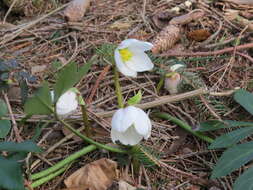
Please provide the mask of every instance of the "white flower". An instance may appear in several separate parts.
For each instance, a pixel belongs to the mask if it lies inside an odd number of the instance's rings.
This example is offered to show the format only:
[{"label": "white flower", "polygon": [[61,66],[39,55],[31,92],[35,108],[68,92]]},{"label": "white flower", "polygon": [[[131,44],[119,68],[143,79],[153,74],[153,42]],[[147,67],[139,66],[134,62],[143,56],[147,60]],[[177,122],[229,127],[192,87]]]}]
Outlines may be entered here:
[{"label": "white flower", "polygon": [[171,94],[177,94],[178,92],[178,85],[179,85],[181,81],[181,77],[179,73],[175,72],[170,72],[172,73],[168,73],[166,76],[164,85],[166,90],[167,89],[170,93]]},{"label": "white flower", "polygon": [[148,71],[153,69],[154,65],[148,56],[145,52],[146,51],[150,50],[153,46],[151,43],[137,40],[135,39],[129,39],[122,41],[118,47],[116,49],[114,53],[115,62],[118,69],[121,73],[127,76],[133,77],[137,77],[137,72],[141,72]]},{"label": "white flower", "polygon": [[[77,97],[76,93],[70,90],[61,95],[56,104],[56,111],[57,115],[62,116],[67,116],[77,109],[78,105]],[[55,92],[51,91],[51,96],[53,100],[54,97],[54,93]]]},{"label": "white flower", "polygon": [[148,139],[151,134],[151,126],[152,128],[151,122],[148,116],[142,109],[132,106],[128,106],[128,107],[117,110],[114,114],[112,118],[112,122],[111,137],[113,142],[118,141],[125,145],[135,145],[139,143],[143,138]]}]

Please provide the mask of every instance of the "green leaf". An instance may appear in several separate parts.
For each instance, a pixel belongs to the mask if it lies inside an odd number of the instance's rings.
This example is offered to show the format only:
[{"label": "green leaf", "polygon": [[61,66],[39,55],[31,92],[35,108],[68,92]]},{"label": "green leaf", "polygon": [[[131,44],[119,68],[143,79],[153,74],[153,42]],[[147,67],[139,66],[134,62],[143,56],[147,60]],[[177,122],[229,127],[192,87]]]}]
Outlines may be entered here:
[{"label": "green leaf", "polygon": [[4,102],[1,98],[0,101],[0,118],[4,116],[8,113],[8,109],[6,104],[5,101]]},{"label": "green leaf", "polygon": [[91,66],[92,62],[87,63],[78,70],[77,65],[75,62],[71,62],[61,70],[58,74],[57,80],[55,85],[54,88],[55,95],[54,100],[56,102],[62,94],[63,94],[68,90],[74,86],[89,70]]},{"label": "green leaf", "polygon": [[250,113],[253,115],[253,94],[243,89],[240,89],[235,92],[234,97],[235,101],[237,102],[243,107]]},{"label": "green leaf", "polygon": [[4,151],[17,152],[41,152],[42,150],[41,148],[37,146],[34,142],[30,141],[25,141],[20,143],[10,142],[0,142],[0,151]]},{"label": "green leaf", "polygon": [[216,165],[213,170],[211,178],[213,179],[227,175],[233,171],[239,168],[243,165],[247,163],[251,160],[253,159],[253,142],[249,142],[247,143],[246,143],[234,146],[225,151],[219,159]]},{"label": "green leaf", "polygon": [[8,134],[11,128],[11,122],[8,120],[0,120],[0,138],[5,138]]},{"label": "green leaf", "polygon": [[29,98],[28,99],[25,104],[24,107],[25,113],[29,115],[35,115],[33,114],[42,115],[46,114],[45,115],[53,113],[52,100],[49,87],[47,82],[44,82],[43,86],[35,93],[33,97]]},{"label": "green leaf", "polygon": [[247,127],[245,128],[241,128],[231,132],[225,134],[215,139],[215,141],[208,147],[209,149],[224,148],[231,146],[237,143],[241,140],[245,138],[253,133],[253,127]]},{"label": "green leaf", "polygon": [[233,186],[233,190],[253,190],[253,167],[251,167],[251,168],[247,170],[241,175],[236,180]]},{"label": "green leaf", "polygon": [[142,94],[140,89],[136,95],[132,97],[127,101],[128,105],[133,105],[138,104],[141,100],[142,98]]},{"label": "green leaf", "polygon": [[204,132],[205,131],[211,131],[223,128],[225,128],[230,127],[223,122],[216,120],[211,120],[209,121],[201,122],[200,125],[200,127],[198,131]]},{"label": "green leaf", "polygon": [[12,160],[8,160],[2,157],[0,157],[0,187],[4,189],[13,190],[25,190],[24,184],[23,181],[24,181],[23,179],[21,167],[21,163]]},{"label": "green leaf", "polygon": [[239,121],[225,120],[223,122],[221,121],[215,120],[212,120],[208,121],[200,123],[200,129],[197,131],[212,131],[224,128],[239,127],[239,126],[244,127],[248,127],[252,126],[253,128],[253,122],[243,122]]}]

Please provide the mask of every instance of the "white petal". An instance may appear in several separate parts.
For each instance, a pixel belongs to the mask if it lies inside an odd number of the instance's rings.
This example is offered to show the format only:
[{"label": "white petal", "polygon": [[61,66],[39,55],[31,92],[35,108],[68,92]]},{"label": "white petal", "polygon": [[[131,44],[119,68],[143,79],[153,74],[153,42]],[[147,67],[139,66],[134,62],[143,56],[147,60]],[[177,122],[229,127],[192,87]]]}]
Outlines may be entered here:
[{"label": "white petal", "polygon": [[138,49],[144,51],[150,50],[153,46],[152,44],[148,42],[142,41],[135,39],[127,39],[123,41],[122,41],[118,47],[119,49],[130,48]]},{"label": "white petal", "polygon": [[133,126],[132,126],[128,128],[125,132],[121,133],[113,129],[111,131],[111,137],[113,142],[115,143],[116,141],[120,141],[122,144],[127,145],[135,145],[139,143],[143,138],[143,136],[138,134]]},{"label": "white petal", "polygon": [[135,107],[138,116],[135,121],[134,124],[136,131],[141,135],[145,137],[146,140],[150,135],[151,131],[151,129],[152,125],[150,120],[148,116],[142,109]]},{"label": "white petal", "polygon": [[127,66],[129,68],[135,71],[139,72],[148,71],[153,69],[154,65],[150,59],[147,55],[146,53],[142,52],[137,52],[132,50],[130,50],[134,52],[134,56],[128,61],[125,63]]},{"label": "white petal", "polygon": [[67,115],[76,110],[78,106],[78,102],[76,98],[76,93],[75,93],[71,91],[68,91],[64,93],[58,100],[56,104],[56,111],[58,115],[62,116]]},{"label": "white petal", "polygon": [[133,70],[126,66],[126,64],[122,61],[118,48],[117,48],[114,53],[115,62],[118,70],[123,74],[127,76],[134,77],[138,76],[137,75],[137,72],[134,70]]}]

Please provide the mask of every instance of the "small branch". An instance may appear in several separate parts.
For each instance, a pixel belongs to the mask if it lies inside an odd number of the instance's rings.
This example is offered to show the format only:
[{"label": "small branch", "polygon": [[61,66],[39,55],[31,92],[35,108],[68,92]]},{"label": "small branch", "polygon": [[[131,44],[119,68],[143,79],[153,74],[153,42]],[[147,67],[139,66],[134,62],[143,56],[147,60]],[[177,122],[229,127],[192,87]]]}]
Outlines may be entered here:
[{"label": "small branch", "polygon": [[119,108],[123,108],[124,106],[122,93],[119,80],[119,74],[115,65],[114,66],[114,80],[116,95],[117,95],[118,105]]},{"label": "small branch", "polygon": [[23,140],[21,136],[20,137],[19,129],[18,129],[16,121],[14,117],[10,103],[8,97],[6,93],[3,93],[5,101],[7,105],[8,109],[11,119],[13,128],[17,141],[18,142],[22,142]]},{"label": "small branch", "polygon": [[102,81],[107,74],[109,70],[111,67],[111,65],[107,65],[100,74],[97,80],[96,81],[96,82],[93,87],[89,97],[88,98],[86,102],[88,104],[90,104],[91,103],[93,98],[100,83],[100,81]]},{"label": "small branch", "polygon": [[220,50],[205,52],[189,52],[191,53],[186,52],[170,51],[169,51],[166,53],[158,55],[158,56],[165,57],[177,56],[184,57],[191,56],[189,57],[200,56],[204,56],[217,55],[226,53],[238,50],[246,49],[251,48],[253,48],[253,43],[247,43],[249,44],[245,44],[234,47],[227,48]]}]

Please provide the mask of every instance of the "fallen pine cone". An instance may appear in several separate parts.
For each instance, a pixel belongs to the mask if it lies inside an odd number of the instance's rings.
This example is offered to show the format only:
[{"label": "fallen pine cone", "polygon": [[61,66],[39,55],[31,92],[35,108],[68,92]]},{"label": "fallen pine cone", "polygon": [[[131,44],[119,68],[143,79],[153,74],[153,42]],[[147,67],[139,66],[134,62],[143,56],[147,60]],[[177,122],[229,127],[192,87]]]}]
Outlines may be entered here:
[{"label": "fallen pine cone", "polygon": [[73,0],[69,5],[64,11],[64,15],[67,20],[73,22],[80,21],[84,15],[86,11],[89,7],[90,5],[90,1],[92,0]]},{"label": "fallen pine cone", "polygon": [[153,43],[154,47],[153,45],[152,52],[155,54],[157,54],[162,51],[165,51],[173,47],[175,43],[179,40],[180,36],[180,30],[179,26],[173,25],[169,25],[163,29],[157,36],[154,40]]}]

